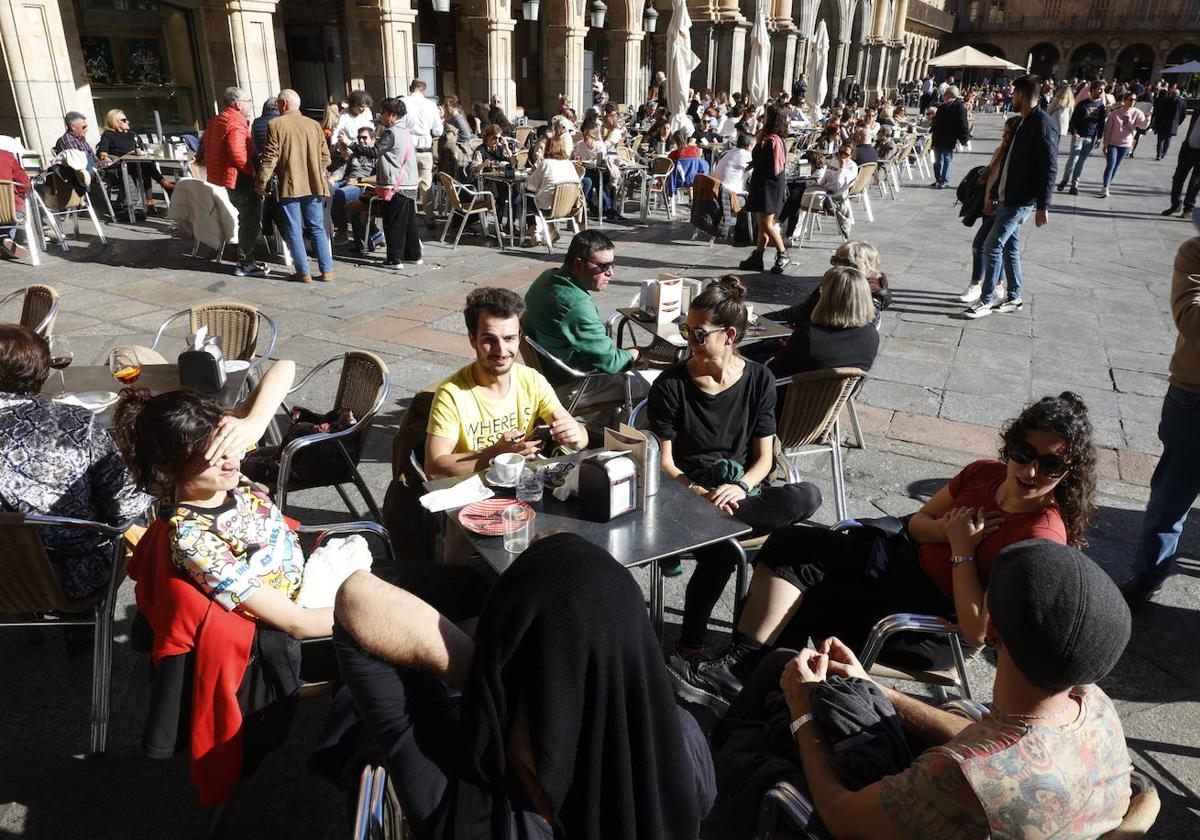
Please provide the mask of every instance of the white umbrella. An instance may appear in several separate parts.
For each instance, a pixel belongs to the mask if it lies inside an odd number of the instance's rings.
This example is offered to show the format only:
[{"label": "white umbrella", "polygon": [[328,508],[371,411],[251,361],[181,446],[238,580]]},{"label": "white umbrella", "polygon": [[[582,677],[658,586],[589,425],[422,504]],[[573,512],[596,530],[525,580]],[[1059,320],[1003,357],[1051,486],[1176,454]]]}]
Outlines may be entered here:
[{"label": "white umbrella", "polygon": [[1186,63],[1161,70],[1161,74],[1191,74],[1200,73],[1200,61],[1191,61]]},{"label": "white umbrella", "polygon": [[1021,70],[1025,68],[1001,58],[989,55],[973,47],[965,46],[953,51],[935,57],[929,60],[928,65],[934,67]]},{"label": "white umbrella", "polygon": [[820,119],[820,111],[828,91],[827,64],[828,64],[829,38],[826,22],[822,19],[817,23],[815,33],[812,40],[808,69],[810,103],[814,123]]},{"label": "white umbrella", "polygon": [[667,108],[670,115],[672,131],[691,126],[691,121],[686,115],[692,72],[700,65],[700,59],[692,50],[690,36],[691,21],[686,0],[674,0],[672,18],[667,34]]},{"label": "white umbrella", "polygon": [[748,68],[748,92],[753,103],[760,108],[764,106],[770,94],[768,87],[769,83],[770,43],[763,6],[763,0],[758,0],[754,26],[751,35],[750,54]]}]

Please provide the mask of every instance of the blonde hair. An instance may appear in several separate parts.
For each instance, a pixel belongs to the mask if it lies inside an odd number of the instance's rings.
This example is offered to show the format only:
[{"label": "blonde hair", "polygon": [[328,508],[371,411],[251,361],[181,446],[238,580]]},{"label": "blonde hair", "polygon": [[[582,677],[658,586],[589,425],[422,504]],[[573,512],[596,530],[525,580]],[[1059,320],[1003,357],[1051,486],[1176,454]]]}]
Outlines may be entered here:
[{"label": "blonde hair", "polygon": [[127,116],[122,109],[111,109],[106,114],[104,124],[106,130],[119,131],[123,130],[118,121],[122,116]]},{"label": "blonde hair", "polygon": [[556,135],[549,138],[547,143],[544,158],[554,160],[569,160],[571,151],[568,147],[566,139],[566,135]]},{"label": "blonde hair", "polygon": [[851,263],[862,272],[867,278],[878,277],[882,272],[881,263],[877,249],[866,241],[846,241],[838,248],[834,255]]},{"label": "blonde hair", "polygon": [[1074,100],[1075,96],[1069,85],[1062,87],[1052,102],[1050,110],[1053,114],[1063,109],[1072,110],[1074,106]]},{"label": "blonde hair", "polygon": [[847,266],[835,266],[824,274],[821,282],[819,299],[811,314],[810,320],[813,325],[837,328],[856,328],[872,323],[877,316],[866,275],[858,268]]}]

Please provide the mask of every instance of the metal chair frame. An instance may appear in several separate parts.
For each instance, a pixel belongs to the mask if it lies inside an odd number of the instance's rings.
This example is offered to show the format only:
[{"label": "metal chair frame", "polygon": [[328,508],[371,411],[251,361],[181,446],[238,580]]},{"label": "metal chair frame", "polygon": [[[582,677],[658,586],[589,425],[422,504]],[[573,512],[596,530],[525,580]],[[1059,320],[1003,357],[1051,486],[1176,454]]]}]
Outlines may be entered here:
[{"label": "metal chair frame", "polygon": [[[347,451],[343,441],[352,436],[368,434],[374,419],[382,408],[390,391],[390,374],[386,365],[376,355],[360,351],[354,351],[322,361],[288,391],[289,395],[302,389],[315,374],[332,364],[340,361],[344,364],[350,357],[367,357],[374,360],[379,366],[381,378],[376,397],[370,409],[349,428],[335,432],[317,433],[296,438],[288,442],[280,452],[280,467],[274,498],[281,511],[285,511],[292,463],[298,452],[304,448],[327,441],[334,441],[350,469],[352,481],[360,493],[375,521],[381,523],[383,519],[381,512],[359,471],[357,464]],[[332,484],[334,488],[353,516],[360,515],[341,484]],[[315,484],[296,489],[312,489],[323,485]],[[284,409],[290,413],[290,407],[284,402]],[[339,384],[339,399],[341,394],[341,388]]]},{"label": "metal chair frame", "polygon": [[[0,598],[1,612],[8,613],[8,617],[0,617],[0,627],[90,626],[95,628],[93,647],[93,665],[90,752],[96,754],[105,753],[111,709],[110,702],[114,612],[117,593],[125,573],[125,552],[124,527],[75,518],[33,514],[2,514],[4,526],[30,528],[48,566],[37,528],[53,527],[76,528],[97,531],[113,538],[112,569],[107,583],[96,595],[74,602],[59,590],[47,601],[25,601],[7,584],[4,597]],[[54,611],[77,612],[86,609],[93,611],[91,617],[65,617],[43,614]],[[53,571],[48,567],[45,572],[53,579]],[[33,617],[22,617],[33,612]]]},{"label": "metal chair frame", "polygon": [[368,764],[361,773],[353,826],[353,840],[400,840],[409,836],[408,826],[401,812],[400,804],[384,767]]},{"label": "metal chair frame", "polygon": [[[587,229],[587,215],[586,200],[583,195],[581,184],[574,182],[556,184],[549,211],[543,210],[536,200],[530,195],[530,202],[533,206],[538,227],[543,234],[548,253],[554,253],[554,244],[552,232],[556,231],[559,224],[569,223],[574,234]],[[567,196],[573,192],[577,197],[571,201],[572,212],[568,215],[563,215],[563,209],[567,204]],[[581,201],[582,209],[576,209]]]},{"label": "metal chair frame", "polygon": [[[523,362],[542,373],[543,366],[547,361],[555,369],[571,377],[576,389],[565,408],[572,415],[589,385],[597,380],[610,378],[614,375],[603,371],[581,371],[570,366],[544,348],[533,339],[525,334],[522,349]],[[630,416],[633,410],[632,397],[632,371],[625,371],[622,375],[625,396],[621,408],[623,416]],[[525,345],[534,351],[532,356],[524,351]]]},{"label": "metal chair frame", "polygon": [[[19,297],[23,297],[23,303],[20,324],[41,336],[48,337],[52,332],[54,321],[60,305],[60,299],[57,291],[48,285],[40,284],[32,284],[25,287],[11,292],[0,299],[0,307]],[[34,323],[31,316],[36,317],[34,310],[34,295],[43,294],[50,298],[51,303],[46,314],[38,321]]]},{"label": "metal chair frame", "polygon": [[[495,226],[497,242],[504,249],[503,233],[496,206],[495,196],[491,192],[470,187],[455,180],[445,173],[438,173],[438,178],[447,196],[449,211],[440,241],[443,245],[455,215],[460,215],[462,219],[457,232],[452,249],[457,249],[469,217],[473,215],[491,215]],[[466,193],[471,198],[470,205],[463,205],[461,198],[462,193]],[[486,218],[483,222],[486,236]]]},{"label": "metal chair frame", "polygon": [[[10,180],[0,180],[0,227],[21,227],[24,232],[31,265],[35,267],[40,266],[41,262],[42,239],[39,225],[35,227],[36,211],[34,207],[34,200],[30,195],[26,195],[26,209],[22,219],[17,219],[16,198],[18,186],[25,187]],[[29,193],[34,193],[30,188]]]},{"label": "metal chair frame", "polygon": [[[39,216],[44,213],[47,222],[55,234],[64,253],[69,250],[58,219],[69,217],[74,220],[75,236],[80,234],[80,215],[85,212],[91,220],[102,245],[107,245],[108,241],[104,234],[91,200],[91,192],[96,182],[90,184],[87,192],[82,195],[76,195],[77,203],[60,210],[50,211],[37,187],[43,187],[52,170],[46,169],[32,177],[34,201]],[[115,224],[116,218],[105,189],[101,187],[100,193],[108,206],[109,217]]]}]

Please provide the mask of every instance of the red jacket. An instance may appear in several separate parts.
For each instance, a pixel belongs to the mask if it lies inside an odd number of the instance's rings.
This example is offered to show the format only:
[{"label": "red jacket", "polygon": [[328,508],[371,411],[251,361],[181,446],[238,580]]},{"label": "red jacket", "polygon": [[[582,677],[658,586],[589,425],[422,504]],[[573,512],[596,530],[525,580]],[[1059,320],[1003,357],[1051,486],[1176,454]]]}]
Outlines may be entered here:
[{"label": "red jacket", "polygon": [[6,180],[13,181],[15,185],[15,203],[17,212],[25,212],[25,196],[31,188],[31,183],[18,158],[10,152],[0,149],[0,180]]},{"label": "red jacket", "polygon": [[235,104],[222,110],[209,124],[204,136],[204,155],[208,182],[231,189],[236,186],[237,175],[241,173],[253,178],[255,173],[252,162],[253,152],[249,123]]}]

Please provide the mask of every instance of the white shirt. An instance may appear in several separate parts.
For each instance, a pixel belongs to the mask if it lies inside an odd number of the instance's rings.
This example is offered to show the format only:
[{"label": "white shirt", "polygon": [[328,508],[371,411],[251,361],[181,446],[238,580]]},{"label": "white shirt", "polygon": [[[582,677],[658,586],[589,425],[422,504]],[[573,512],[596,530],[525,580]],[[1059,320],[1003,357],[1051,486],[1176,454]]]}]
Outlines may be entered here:
[{"label": "white shirt", "polygon": [[533,195],[537,203],[543,210],[550,209],[556,186],[563,183],[580,183],[580,178],[572,161],[543,159],[530,170],[525,183],[526,192]]},{"label": "white shirt", "polygon": [[433,137],[441,136],[443,132],[443,123],[437,105],[419,91],[400,98],[406,106],[406,114],[400,121],[400,125],[411,133],[416,151],[421,152],[431,151]]},{"label": "white shirt", "polygon": [[369,108],[364,108],[361,114],[355,118],[348,109],[340,115],[333,133],[333,141],[335,142],[344,135],[347,143],[351,144],[357,142],[357,132],[364,127],[375,128],[373,114]]},{"label": "white shirt", "polygon": [[590,150],[582,139],[581,140],[577,142],[572,156],[582,161],[603,160],[607,154],[607,148],[603,140],[596,140]]},{"label": "white shirt", "polygon": [[921,93],[926,94],[932,93],[933,89],[933,81],[930,77],[921,82]]},{"label": "white shirt", "polygon": [[746,184],[747,175],[746,171],[753,154],[747,149],[735,148],[728,151],[721,157],[712,173],[712,177],[721,182],[724,187],[732,192],[742,194],[747,193]]},{"label": "white shirt", "polygon": [[841,193],[852,185],[858,176],[858,165],[852,160],[847,160],[843,163],[839,163],[839,159],[835,156],[830,159],[822,176],[817,185],[823,188],[829,193],[835,195]]}]

